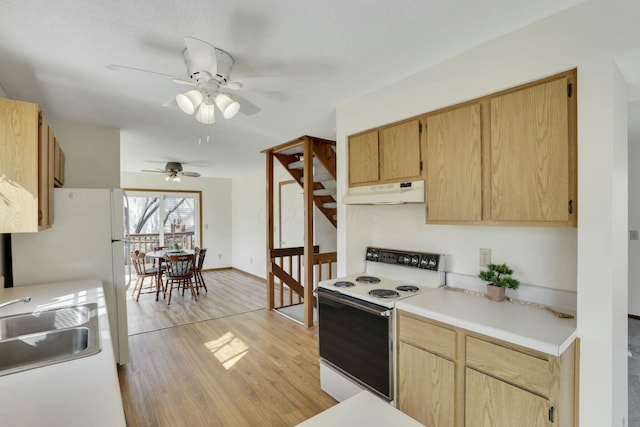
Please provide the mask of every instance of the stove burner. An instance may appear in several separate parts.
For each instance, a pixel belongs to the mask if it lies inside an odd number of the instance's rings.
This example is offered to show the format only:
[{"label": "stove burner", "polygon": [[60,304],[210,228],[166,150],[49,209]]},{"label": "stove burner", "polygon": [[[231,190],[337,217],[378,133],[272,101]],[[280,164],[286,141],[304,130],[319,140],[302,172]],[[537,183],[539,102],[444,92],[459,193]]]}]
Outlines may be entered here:
[{"label": "stove burner", "polygon": [[333,284],[335,287],[342,288],[347,288],[355,286],[356,285],[352,282],[348,281],[337,281]]},{"label": "stove burner", "polygon": [[415,292],[419,291],[419,287],[418,286],[410,285],[400,285],[395,288],[399,291],[410,292]]},{"label": "stove burner", "polygon": [[370,276],[359,276],[355,278],[356,282],[372,284],[375,284],[380,282],[380,279],[376,277]]},{"label": "stove burner", "polygon": [[399,293],[393,290],[389,289],[374,289],[368,292],[371,296],[379,298],[385,298],[387,299],[399,297],[400,295]]}]

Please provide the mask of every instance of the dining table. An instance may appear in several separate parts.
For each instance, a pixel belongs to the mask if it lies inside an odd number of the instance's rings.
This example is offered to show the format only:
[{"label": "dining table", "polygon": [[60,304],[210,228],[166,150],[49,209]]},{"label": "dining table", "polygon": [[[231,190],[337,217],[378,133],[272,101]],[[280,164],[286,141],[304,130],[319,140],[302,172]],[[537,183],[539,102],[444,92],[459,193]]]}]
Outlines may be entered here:
[{"label": "dining table", "polygon": [[147,252],[146,255],[148,257],[153,258],[158,260],[157,269],[157,282],[158,286],[156,286],[156,302],[159,298],[160,286],[159,286],[162,282],[162,263],[164,262],[165,256],[170,255],[191,255],[195,253],[195,251],[191,249],[162,249],[164,250],[159,250]]}]

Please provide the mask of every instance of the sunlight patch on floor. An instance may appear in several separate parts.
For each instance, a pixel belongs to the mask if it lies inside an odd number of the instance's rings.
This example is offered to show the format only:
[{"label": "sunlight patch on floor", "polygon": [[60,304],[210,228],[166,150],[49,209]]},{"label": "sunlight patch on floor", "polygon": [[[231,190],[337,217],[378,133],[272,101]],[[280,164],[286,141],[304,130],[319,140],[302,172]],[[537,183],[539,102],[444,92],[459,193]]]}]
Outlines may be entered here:
[{"label": "sunlight patch on floor", "polygon": [[216,340],[203,343],[214,355],[223,366],[224,368],[228,370],[243,357],[248,354],[249,348],[243,341],[236,337],[230,331]]}]

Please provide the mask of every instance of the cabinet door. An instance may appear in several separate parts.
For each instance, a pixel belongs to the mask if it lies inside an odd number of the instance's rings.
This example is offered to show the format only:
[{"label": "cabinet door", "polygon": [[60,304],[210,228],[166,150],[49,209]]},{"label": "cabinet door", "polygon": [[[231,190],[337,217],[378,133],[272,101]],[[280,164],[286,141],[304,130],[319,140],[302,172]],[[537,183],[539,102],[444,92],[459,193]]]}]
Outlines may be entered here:
[{"label": "cabinet door", "polygon": [[0,206],[0,233],[33,232],[38,230],[38,191],[39,187],[38,172],[38,109],[36,104],[29,103],[0,98]]},{"label": "cabinet door", "polygon": [[482,221],[482,157],[480,104],[475,104],[427,117],[426,124],[427,150],[426,154],[427,170],[427,222],[449,221]]},{"label": "cabinet door", "polygon": [[455,416],[454,405],[455,401],[454,390],[455,375],[453,362],[400,341],[398,355],[398,406],[400,410],[422,423],[431,427],[454,426]]},{"label": "cabinet door", "polygon": [[385,128],[380,131],[380,179],[384,182],[396,182],[404,180],[417,179],[421,177],[420,125],[419,120],[412,120],[412,121]]},{"label": "cabinet door", "polygon": [[379,171],[378,131],[373,131],[364,134],[353,136],[349,138],[348,154],[349,158],[349,185],[359,185],[376,182],[380,179]]},{"label": "cabinet door", "polygon": [[470,427],[529,427],[551,426],[549,416],[550,402],[541,397],[484,374],[478,372],[470,368],[466,368],[465,415],[465,426]]},{"label": "cabinet door", "polygon": [[567,77],[556,80],[503,95],[491,98],[491,219],[498,221],[531,221],[538,222],[551,221],[560,222],[569,220],[569,142]]}]

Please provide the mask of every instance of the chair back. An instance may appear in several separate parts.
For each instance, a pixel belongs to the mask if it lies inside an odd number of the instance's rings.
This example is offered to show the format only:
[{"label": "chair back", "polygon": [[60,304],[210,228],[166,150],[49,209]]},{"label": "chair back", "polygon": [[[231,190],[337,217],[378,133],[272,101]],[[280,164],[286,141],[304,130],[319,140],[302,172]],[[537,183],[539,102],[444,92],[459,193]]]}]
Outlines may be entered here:
[{"label": "chair back", "polygon": [[133,252],[132,251],[131,256],[132,264],[135,266],[136,273],[139,276],[147,275],[145,262],[146,254],[137,250]]},{"label": "chair back", "polygon": [[202,271],[202,269],[207,249],[205,248],[200,248],[197,252],[198,257],[197,255],[196,270],[198,271]]},{"label": "chair back", "polygon": [[166,275],[171,279],[178,279],[192,277],[194,272],[195,264],[195,254],[188,254],[186,255],[165,255]]}]

